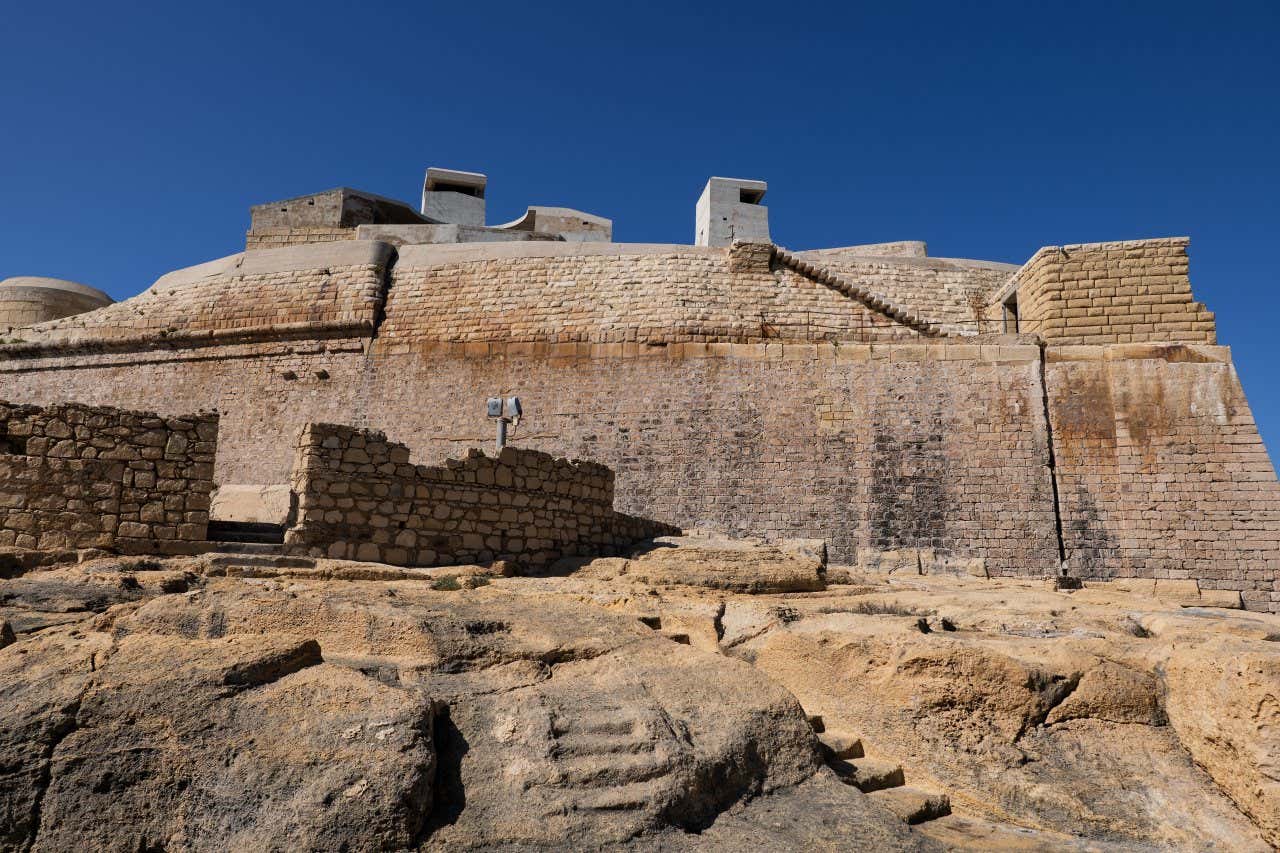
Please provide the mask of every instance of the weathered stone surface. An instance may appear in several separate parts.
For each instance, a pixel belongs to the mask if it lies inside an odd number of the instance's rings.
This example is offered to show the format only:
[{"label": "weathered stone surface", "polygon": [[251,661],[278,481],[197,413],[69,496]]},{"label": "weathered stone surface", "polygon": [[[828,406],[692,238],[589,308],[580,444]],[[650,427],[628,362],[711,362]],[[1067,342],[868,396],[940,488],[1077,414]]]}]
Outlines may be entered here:
[{"label": "weathered stone surface", "polygon": [[285,525],[290,523],[293,506],[292,490],[286,485],[243,485],[219,485],[211,495],[210,518],[220,521],[231,521],[266,524]]}]

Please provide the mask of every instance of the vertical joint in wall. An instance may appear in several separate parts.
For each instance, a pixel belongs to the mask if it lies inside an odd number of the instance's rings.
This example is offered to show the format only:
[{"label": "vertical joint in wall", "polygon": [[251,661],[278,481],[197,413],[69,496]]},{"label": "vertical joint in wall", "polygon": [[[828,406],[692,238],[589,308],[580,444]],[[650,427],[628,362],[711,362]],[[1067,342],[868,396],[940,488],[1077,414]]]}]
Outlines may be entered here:
[{"label": "vertical joint in wall", "polygon": [[1040,341],[1039,371],[1042,401],[1046,430],[1047,460],[1051,485],[1055,532],[1059,558],[1059,573],[1065,575],[1067,570],[1065,545],[1060,497],[1056,467],[1055,447],[1047,382],[1046,353],[1047,343]]}]

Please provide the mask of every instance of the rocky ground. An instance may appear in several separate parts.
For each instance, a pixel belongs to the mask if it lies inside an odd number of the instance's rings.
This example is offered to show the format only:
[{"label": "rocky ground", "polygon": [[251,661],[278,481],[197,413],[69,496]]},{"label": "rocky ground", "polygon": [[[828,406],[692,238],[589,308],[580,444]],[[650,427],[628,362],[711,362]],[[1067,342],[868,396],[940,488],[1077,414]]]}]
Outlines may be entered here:
[{"label": "rocky ground", "polygon": [[506,566],[407,571],[379,565],[228,555],[166,560],[112,558],[39,566],[11,561],[0,587],[0,839],[2,850],[599,849],[716,850],[1271,850],[1280,837],[1280,618],[1208,607],[1182,589],[1172,600],[1153,584],[1057,590],[1043,582],[911,574],[869,574],[823,565],[819,549],[687,538],[662,542],[631,559],[561,562],[547,577],[511,577]]}]

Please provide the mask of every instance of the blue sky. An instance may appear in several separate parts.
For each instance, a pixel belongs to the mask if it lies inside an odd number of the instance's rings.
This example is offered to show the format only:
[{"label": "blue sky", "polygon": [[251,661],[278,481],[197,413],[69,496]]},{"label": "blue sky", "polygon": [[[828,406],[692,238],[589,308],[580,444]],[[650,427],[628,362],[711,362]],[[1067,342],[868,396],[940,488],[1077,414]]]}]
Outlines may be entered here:
[{"label": "blue sky", "polygon": [[10,3],[0,38],[0,276],[33,274],[72,278],[126,298],[166,271],[240,250],[251,204],[344,184],[414,201],[427,164],[487,172],[490,222],[509,220],[531,203],[573,206],[611,217],[620,241],[690,242],[695,197],[711,174],[767,179],[773,237],[791,248],[924,238],[932,254],[1022,262],[1043,244],[1190,234],[1195,293],[1217,313],[1220,340],[1230,346],[1265,437],[1280,439],[1280,375],[1272,367],[1280,288],[1274,249],[1280,230],[1280,7],[1274,3],[599,3]]}]

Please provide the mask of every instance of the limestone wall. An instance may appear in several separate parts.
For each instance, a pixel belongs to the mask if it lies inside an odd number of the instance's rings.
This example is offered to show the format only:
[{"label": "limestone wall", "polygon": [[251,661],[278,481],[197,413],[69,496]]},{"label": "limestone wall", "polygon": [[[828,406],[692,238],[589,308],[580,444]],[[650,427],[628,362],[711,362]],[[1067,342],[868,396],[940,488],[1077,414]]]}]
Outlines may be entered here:
[{"label": "limestone wall", "polygon": [[1172,342],[1216,343],[1216,329],[1212,313],[1194,299],[1188,278],[1187,237],[1041,248],[1018,272],[995,301],[997,305],[1016,290],[1020,332],[1038,334],[1050,344],[1099,344],[1145,342]]},{"label": "limestone wall", "polygon": [[212,486],[218,424],[217,415],[206,414],[170,418],[143,412],[65,404],[45,408],[0,402],[0,546],[46,549],[95,547],[137,551],[181,552],[191,544],[205,539]]},{"label": "limestone wall", "polygon": [[1205,588],[1240,590],[1247,606],[1280,611],[1280,486],[1225,348],[1136,345],[1127,347],[1069,347],[1049,349],[1046,368],[1066,553],[1072,573],[1083,577],[1195,578]]},{"label": "limestone wall", "polygon": [[299,226],[295,227],[263,228],[246,232],[246,250],[260,250],[338,241],[352,240],[356,238],[356,227],[347,228],[336,226]]},{"label": "limestone wall", "polygon": [[985,307],[992,293],[1000,288],[1017,268],[1013,265],[962,260],[907,255],[887,249],[884,255],[868,256],[870,247],[850,247],[846,249],[817,250],[794,253],[799,257],[817,264],[882,295],[951,333],[989,333],[1002,331],[1000,326],[988,320]]},{"label": "limestone wall", "polygon": [[50,278],[25,276],[9,278],[0,282],[0,334],[46,321],[91,311],[112,303],[111,298],[97,289],[74,282]]},{"label": "limestone wall", "polygon": [[[497,247],[403,246],[393,274],[381,336],[399,340],[528,342],[533,343],[635,343],[654,346],[683,342],[792,340],[797,341],[866,341],[913,339],[918,334],[856,300],[790,270],[770,269],[768,244],[760,244],[746,263],[734,257],[735,250],[669,246],[612,246],[608,244],[519,244],[504,252]],[[735,251],[751,252],[749,244]]]},{"label": "limestone wall", "polygon": [[88,314],[48,322],[23,332],[29,348],[75,345],[148,350],[160,346],[189,346],[224,340],[281,337],[322,337],[335,332],[372,331],[382,308],[386,272],[394,251],[383,243],[355,241],[286,248],[246,254],[226,259],[208,275],[194,277],[178,285],[165,284],[168,277],[138,296]]},{"label": "limestone wall", "polygon": [[299,435],[291,484],[298,497],[298,521],[286,534],[286,543],[292,550],[322,556],[424,566],[451,565],[506,559],[537,567],[564,556],[612,554],[640,540],[679,531],[674,528],[613,512],[614,476],[605,466],[508,446],[494,459],[477,450],[441,466],[413,465],[408,447],[387,440],[383,433],[327,424],[308,424]]}]

